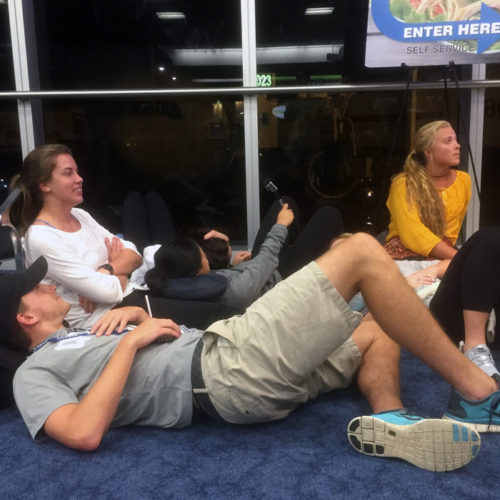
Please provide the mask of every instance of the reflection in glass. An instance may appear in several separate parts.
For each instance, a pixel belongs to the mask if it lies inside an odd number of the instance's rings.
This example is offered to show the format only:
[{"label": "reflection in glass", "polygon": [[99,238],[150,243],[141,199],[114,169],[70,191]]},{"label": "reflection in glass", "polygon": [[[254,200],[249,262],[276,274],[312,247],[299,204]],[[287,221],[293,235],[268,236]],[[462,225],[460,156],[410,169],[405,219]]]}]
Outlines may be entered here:
[{"label": "reflection in glass", "polygon": [[[414,100],[404,99],[404,92],[351,92],[339,94],[302,94],[295,96],[259,96],[259,127],[260,173],[261,180],[272,179],[281,194],[294,197],[308,218],[321,205],[330,204],[342,211],[347,231],[368,231],[375,234],[385,229],[388,222],[385,204],[391,177],[402,169],[403,162],[410,149],[412,131],[431,120],[447,118],[446,100],[439,91],[423,91],[414,94]],[[274,199],[271,193],[261,189],[261,213],[265,212]],[[451,115],[456,117],[456,103],[452,91],[450,98]],[[399,114],[403,119],[398,125]]]},{"label": "reflection in glass", "polygon": [[[343,0],[338,1],[326,0],[316,5],[310,2],[291,2],[284,0],[275,0],[271,2],[264,0],[256,0],[257,38],[257,55],[258,73],[272,75],[272,85],[291,85],[331,83],[339,79],[343,71],[344,48],[346,35],[346,16],[347,2]],[[355,31],[358,17],[353,15],[350,29]]]},{"label": "reflection in glass", "polygon": [[90,212],[109,227],[118,231],[120,227],[120,208],[127,193],[132,190],[146,192],[152,189],[158,191],[172,211],[175,225],[179,231],[202,225],[218,229],[229,234],[236,243],[246,241],[246,208],[243,139],[242,102],[227,97],[207,98],[169,100],[61,101],[46,102],[44,106],[46,141],[66,144],[72,148],[84,178],[85,204]]},{"label": "reflection in glass", "polygon": [[182,87],[201,86],[215,79],[223,85],[242,85],[241,29],[240,2],[231,0],[212,0],[208,2],[185,0],[177,2],[157,0],[51,0],[44,2],[34,2],[36,22],[40,27],[37,43],[43,72],[41,82],[43,89],[175,88]]},{"label": "reflection in glass", "polygon": [[[500,213],[498,200],[500,199],[500,170],[498,164],[498,160],[500,152],[499,142],[500,118],[500,89],[497,88],[485,89],[484,129],[483,132],[483,151],[481,181],[481,211],[480,216],[481,226],[496,225],[500,225]],[[500,65],[496,64],[487,64],[486,75],[487,79],[500,79]]]},{"label": "reflection in glass", "polygon": [[1,67],[0,76],[0,90],[14,90],[15,88],[14,75],[12,57],[12,51],[11,38],[9,24],[9,15],[7,2],[0,2],[0,69]]},{"label": "reflection in glass", "polygon": [[17,101],[0,101],[0,204],[8,194],[8,183],[10,179],[18,170],[22,162],[22,158],[17,110]]}]

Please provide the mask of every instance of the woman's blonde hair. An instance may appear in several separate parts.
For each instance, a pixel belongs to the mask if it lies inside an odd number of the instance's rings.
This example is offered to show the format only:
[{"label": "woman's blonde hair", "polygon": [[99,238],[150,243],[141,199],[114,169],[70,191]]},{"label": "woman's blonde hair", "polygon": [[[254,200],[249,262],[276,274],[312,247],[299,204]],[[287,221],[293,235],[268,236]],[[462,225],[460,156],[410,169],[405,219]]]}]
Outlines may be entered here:
[{"label": "woman's blonde hair", "polygon": [[10,186],[11,190],[17,187],[21,189],[21,194],[12,205],[9,210],[9,218],[11,222],[23,236],[27,230],[43,207],[43,197],[39,185],[43,182],[48,182],[51,178],[58,156],[62,154],[67,154],[72,156],[72,152],[67,146],[58,144],[48,144],[36,148],[29,153],[24,160],[19,174],[15,175],[12,179]]},{"label": "woman's blonde hair", "polygon": [[446,223],[446,218],[444,206],[438,192],[433,183],[425,167],[427,160],[425,155],[425,151],[431,149],[435,142],[438,130],[445,128],[452,128],[449,122],[445,121],[433,121],[421,127],[417,132],[415,142],[415,147],[408,156],[404,164],[404,173],[406,177],[406,182],[407,200],[410,205],[414,204],[417,206],[419,215],[424,225],[428,227],[433,233],[442,238],[444,234]]}]

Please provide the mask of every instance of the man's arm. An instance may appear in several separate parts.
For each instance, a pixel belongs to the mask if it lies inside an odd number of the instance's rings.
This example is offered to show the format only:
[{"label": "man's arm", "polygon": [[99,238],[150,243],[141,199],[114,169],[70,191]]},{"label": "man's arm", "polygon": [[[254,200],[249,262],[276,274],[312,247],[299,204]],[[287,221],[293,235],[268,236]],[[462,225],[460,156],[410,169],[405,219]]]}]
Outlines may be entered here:
[{"label": "man's arm", "polygon": [[97,336],[106,335],[110,335],[115,330],[121,333],[128,324],[140,325],[150,317],[143,308],[135,306],[127,306],[120,308],[112,309],[106,312],[91,328],[91,332]]},{"label": "man's arm", "polygon": [[45,433],[68,447],[85,451],[91,451],[97,449],[115,414],[133,362],[136,352],[160,337],[178,338],[181,333],[177,324],[170,320],[152,318],[145,321],[121,340],[103,371],[88,392],[80,402],[75,404],[68,404],[60,407],[50,414],[44,425]]}]

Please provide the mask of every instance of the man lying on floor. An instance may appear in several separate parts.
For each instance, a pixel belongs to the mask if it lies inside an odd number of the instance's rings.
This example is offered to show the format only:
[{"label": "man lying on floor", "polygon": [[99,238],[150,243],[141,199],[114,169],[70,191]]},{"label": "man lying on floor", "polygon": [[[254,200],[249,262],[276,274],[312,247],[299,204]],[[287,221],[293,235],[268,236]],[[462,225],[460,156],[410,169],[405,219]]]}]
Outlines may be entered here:
[{"label": "man lying on floor", "polygon": [[[348,426],[348,439],[357,450],[368,455],[401,458],[429,470],[451,470],[461,467],[475,457],[480,447],[480,435],[471,427],[455,420],[420,418],[405,411],[399,395],[399,344],[426,362],[459,391],[461,417],[467,422],[466,414],[480,399],[484,414],[500,399],[497,382],[479,369],[456,349],[411,289],[381,245],[365,233],[335,243],[325,254],[282,282],[248,308],[245,314],[215,323],[206,332],[180,327],[170,320],[149,318],[143,309],[131,307],[109,311],[90,331],[70,331],[62,325],[68,307],[51,286],[38,284],[47,269],[41,257],[24,273],[0,276],[0,298],[2,327],[13,329],[13,338],[24,339],[31,354],[15,374],[14,389],[17,404],[33,439],[45,434],[74,449],[96,450],[109,426],[144,425],[181,428],[190,425],[196,411],[236,424],[248,424],[283,419],[299,405],[327,391],[347,386],[357,372],[358,383],[375,414],[353,419]],[[374,321],[364,321],[346,305],[357,291],[361,291],[380,328]],[[130,331],[125,328],[128,323],[140,325]]]}]

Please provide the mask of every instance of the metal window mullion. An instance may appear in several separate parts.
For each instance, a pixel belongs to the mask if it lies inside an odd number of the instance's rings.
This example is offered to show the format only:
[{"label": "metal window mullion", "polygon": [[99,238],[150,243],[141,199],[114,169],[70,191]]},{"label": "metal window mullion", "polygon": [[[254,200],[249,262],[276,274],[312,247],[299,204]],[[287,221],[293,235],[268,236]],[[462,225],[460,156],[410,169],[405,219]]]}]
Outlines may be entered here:
[{"label": "metal window mullion", "polygon": [[[482,156],[483,146],[484,108],[484,104],[485,88],[473,88],[471,92],[469,136],[472,157],[474,161],[478,183],[481,189]],[[471,161],[469,157],[468,172],[472,179],[472,197],[467,212],[465,227],[465,238],[470,237],[473,233],[479,229],[480,221],[480,198],[475,186],[473,169]],[[485,80],[486,64],[476,64],[472,66],[472,80]]]},{"label": "metal window mullion", "polygon": [[[260,223],[259,163],[258,124],[258,107],[256,95],[244,95],[244,102],[245,171],[246,185],[247,229],[248,246],[250,247],[255,239]],[[257,69],[256,58],[255,0],[241,0],[242,49],[243,81],[243,87],[255,87],[257,80],[256,73]]]},{"label": "metal window mullion", "polygon": [[[8,1],[9,15],[9,21],[11,36],[16,91],[30,91],[30,83],[27,52],[25,27],[24,23],[23,8],[24,3],[19,1]],[[30,100],[22,100],[18,99],[18,114],[22,152],[23,157],[36,146],[33,118],[32,106]]]}]

